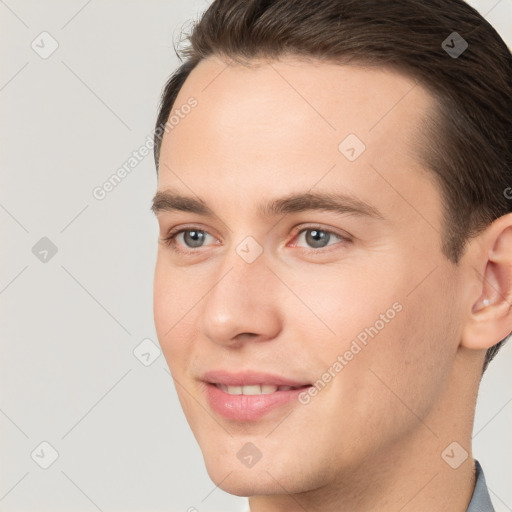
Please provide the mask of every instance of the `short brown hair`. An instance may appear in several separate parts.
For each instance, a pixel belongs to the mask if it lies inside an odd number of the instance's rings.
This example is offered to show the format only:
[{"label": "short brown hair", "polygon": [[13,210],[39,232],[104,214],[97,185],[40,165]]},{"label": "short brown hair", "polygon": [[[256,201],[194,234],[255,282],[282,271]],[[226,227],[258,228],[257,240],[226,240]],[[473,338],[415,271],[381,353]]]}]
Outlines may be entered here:
[{"label": "short brown hair", "polygon": [[[167,122],[177,96],[188,75],[200,61],[212,55],[247,65],[257,58],[278,59],[288,55],[341,63],[349,61],[393,68],[404,72],[425,87],[436,100],[437,109],[425,125],[425,142],[418,152],[439,187],[444,203],[443,254],[456,265],[464,252],[468,240],[478,234],[494,220],[512,211],[511,189],[512,181],[512,54],[495,30],[477,11],[461,0],[215,0],[194,26],[187,38],[188,46],[175,51],[183,62],[165,85],[156,125],[154,154],[158,172],[162,127]],[[450,55],[443,42],[453,47],[455,37],[469,45],[459,56]],[[487,350],[483,371],[504,342],[506,338]]]}]

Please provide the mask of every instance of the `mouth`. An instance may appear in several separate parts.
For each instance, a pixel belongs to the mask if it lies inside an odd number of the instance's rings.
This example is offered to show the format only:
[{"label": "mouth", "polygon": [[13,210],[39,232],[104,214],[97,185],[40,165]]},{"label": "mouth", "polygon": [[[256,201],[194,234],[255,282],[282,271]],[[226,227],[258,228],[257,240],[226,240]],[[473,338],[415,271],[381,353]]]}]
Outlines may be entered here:
[{"label": "mouth", "polygon": [[234,374],[222,371],[214,371],[203,375],[203,379],[207,402],[212,411],[228,420],[241,421],[254,421],[268,415],[274,410],[273,417],[281,416],[291,408],[299,404],[298,398],[301,392],[309,388],[311,384],[270,374],[254,372],[245,372]]},{"label": "mouth", "polygon": [[309,385],[299,386],[298,387],[286,385],[261,384],[237,386],[235,385],[229,385],[217,383],[211,383],[225,393],[232,395],[242,395],[251,396],[272,394],[279,391],[288,391],[307,388]]}]

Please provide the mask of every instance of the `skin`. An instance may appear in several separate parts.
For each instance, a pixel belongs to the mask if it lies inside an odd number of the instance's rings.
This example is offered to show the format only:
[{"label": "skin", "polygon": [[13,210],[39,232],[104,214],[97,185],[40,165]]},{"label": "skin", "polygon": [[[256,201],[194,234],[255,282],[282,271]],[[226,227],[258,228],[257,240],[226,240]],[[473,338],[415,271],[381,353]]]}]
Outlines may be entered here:
[{"label": "skin", "polygon": [[[441,253],[442,205],[438,188],[414,150],[421,139],[422,120],[434,103],[427,91],[414,80],[395,71],[352,65],[337,65],[291,58],[245,67],[211,57],[201,62],[186,80],[173,108],[177,108],[193,95],[199,104],[163,138],[157,191],[172,190],[201,199],[216,215],[211,217],[181,211],[157,211],[160,234],[154,284],[154,316],[157,333],[187,419],[203,453],[209,477],[226,492],[250,497],[251,512],[304,510],[376,512],[404,510],[466,511],[474,486],[471,436],[475,403],[485,351],[512,331],[512,214],[500,218],[470,242],[459,265],[454,265]],[[371,326],[397,301],[403,308],[306,406],[294,401],[253,422],[229,421],[209,409],[200,375],[210,369],[265,371],[312,383],[318,380],[364,329]],[[312,210],[266,218],[257,213],[261,201],[306,191],[347,193],[378,209],[382,218]],[[175,239],[176,247],[192,253],[179,253],[163,242],[170,229],[178,227],[207,231],[203,247],[189,247],[182,234]],[[356,134],[367,148],[354,162],[349,161],[337,148],[348,134]],[[250,265],[236,253],[236,247],[249,235],[262,247],[263,253]],[[454,440],[469,453],[467,459],[453,470],[440,455]],[[332,235],[327,247],[311,246],[306,236],[314,226],[349,238],[348,242]],[[263,456],[251,469],[242,465],[236,453],[251,441]]]}]

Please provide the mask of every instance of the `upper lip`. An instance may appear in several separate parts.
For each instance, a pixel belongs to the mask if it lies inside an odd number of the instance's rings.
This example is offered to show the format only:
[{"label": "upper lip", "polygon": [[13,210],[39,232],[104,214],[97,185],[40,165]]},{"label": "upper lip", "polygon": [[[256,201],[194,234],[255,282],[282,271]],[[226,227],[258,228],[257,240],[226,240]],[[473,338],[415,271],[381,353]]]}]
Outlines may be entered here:
[{"label": "upper lip", "polygon": [[300,387],[310,385],[309,383],[292,379],[277,375],[264,372],[250,371],[237,372],[235,373],[222,370],[214,370],[203,373],[202,380],[209,383],[217,384],[221,384],[229,386],[238,386],[264,384],[268,385],[283,386]]}]

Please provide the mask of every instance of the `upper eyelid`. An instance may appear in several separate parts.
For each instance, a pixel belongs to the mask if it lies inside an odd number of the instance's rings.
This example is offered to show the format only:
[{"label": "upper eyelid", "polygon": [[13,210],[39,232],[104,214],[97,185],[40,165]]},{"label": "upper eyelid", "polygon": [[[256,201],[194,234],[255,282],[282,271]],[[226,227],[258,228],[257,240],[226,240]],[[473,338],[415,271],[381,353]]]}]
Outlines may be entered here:
[{"label": "upper eyelid", "polygon": [[321,231],[329,234],[330,236],[333,235],[339,239],[344,240],[348,238],[347,236],[344,236],[334,231],[326,229],[320,229],[313,226],[314,227],[305,227],[300,229],[296,231],[294,235],[294,239],[296,239],[301,235],[303,231],[313,230],[318,229],[318,231]]},{"label": "upper eyelid", "polygon": [[[340,236],[344,235],[340,235],[333,229],[321,226],[321,224],[316,224],[312,223],[314,224],[308,225],[300,224],[290,230],[295,233],[299,233],[304,230],[311,229],[316,229]],[[181,232],[188,231],[200,231],[204,232],[213,236],[207,229],[204,229],[197,225],[189,225],[191,226],[178,227],[169,229],[167,232],[168,235],[173,234],[177,234]]]},{"label": "upper eyelid", "polygon": [[166,238],[168,238],[171,236],[176,236],[181,233],[183,232],[190,231],[200,231],[206,233],[211,236],[215,238],[217,238],[216,236],[211,233],[206,229],[204,229],[196,225],[189,225],[191,226],[178,227],[170,229],[167,231]]}]

